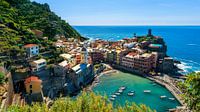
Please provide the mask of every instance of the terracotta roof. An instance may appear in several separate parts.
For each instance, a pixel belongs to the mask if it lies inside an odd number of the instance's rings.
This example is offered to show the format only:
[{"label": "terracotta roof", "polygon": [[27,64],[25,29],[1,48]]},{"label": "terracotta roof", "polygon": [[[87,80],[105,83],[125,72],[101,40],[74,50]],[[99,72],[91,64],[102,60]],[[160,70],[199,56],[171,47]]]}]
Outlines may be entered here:
[{"label": "terracotta roof", "polygon": [[26,78],[24,83],[26,84],[31,82],[32,81],[36,81],[41,82],[41,80],[36,76],[31,76],[27,78]]},{"label": "terracotta roof", "polygon": [[27,44],[23,47],[28,48],[35,46],[39,46],[36,44]]},{"label": "terracotta roof", "polygon": [[139,53],[135,52],[130,52],[130,54],[129,52],[127,56],[133,57],[137,55]]}]

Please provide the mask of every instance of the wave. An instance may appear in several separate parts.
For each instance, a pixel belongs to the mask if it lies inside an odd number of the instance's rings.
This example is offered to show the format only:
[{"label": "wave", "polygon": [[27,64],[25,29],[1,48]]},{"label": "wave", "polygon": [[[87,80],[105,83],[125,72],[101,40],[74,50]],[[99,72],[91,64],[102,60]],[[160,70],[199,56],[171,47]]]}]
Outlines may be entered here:
[{"label": "wave", "polygon": [[177,67],[183,70],[184,71],[180,71],[180,73],[185,74],[187,74],[191,72],[197,72],[198,71],[199,73],[200,69],[200,63],[194,61],[181,58],[174,57],[174,59],[176,59],[182,62],[180,63],[182,64],[176,64]]},{"label": "wave", "polygon": [[186,44],[189,46],[199,46],[200,48],[200,45],[196,44]]},{"label": "wave", "polygon": [[188,62],[199,65],[200,67],[200,63],[199,63],[195,61],[186,59],[174,57],[174,59],[180,60],[181,61]]}]

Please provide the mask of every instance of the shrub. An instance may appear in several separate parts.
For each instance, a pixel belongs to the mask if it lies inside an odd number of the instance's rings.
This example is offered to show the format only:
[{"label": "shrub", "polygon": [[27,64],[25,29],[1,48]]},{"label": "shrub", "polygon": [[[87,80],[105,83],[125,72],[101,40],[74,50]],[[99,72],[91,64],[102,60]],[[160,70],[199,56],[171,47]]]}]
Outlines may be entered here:
[{"label": "shrub", "polygon": [[67,97],[68,98],[63,98],[57,99],[49,109],[48,108],[45,104],[33,104],[33,106],[29,106],[27,105],[22,107],[16,106],[12,106],[8,108],[7,112],[155,112],[155,109],[154,111],[152,110],[148,107],[144,105],[137,105],[134,103],[130,104],[128,103],[123,107],[119,106],[117,107],[113,107],[113,105],[110,101],[109,102],[107,97],[103,97],[99,95],[97,95],[93,93],[89,93],[83,92],[82,94],[75,99]]}]

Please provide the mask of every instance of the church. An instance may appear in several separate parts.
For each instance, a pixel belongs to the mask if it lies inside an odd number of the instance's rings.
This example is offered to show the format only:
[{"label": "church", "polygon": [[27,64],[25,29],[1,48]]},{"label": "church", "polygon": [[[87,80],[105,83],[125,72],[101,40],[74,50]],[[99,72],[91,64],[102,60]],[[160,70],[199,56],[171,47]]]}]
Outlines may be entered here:
[{"label": "church", "polygon": [[84,86],[88,84],[90,82],[91,82],[94,77],[93,68],[92,64],[88,63],[88,52],[86,47],[84,45],[80,52],[81,56],[81,60],[80,63],[73,67],[72,68],[69,75],[70,75],[70,77],[73,83],[76,88],[80,89]]}]

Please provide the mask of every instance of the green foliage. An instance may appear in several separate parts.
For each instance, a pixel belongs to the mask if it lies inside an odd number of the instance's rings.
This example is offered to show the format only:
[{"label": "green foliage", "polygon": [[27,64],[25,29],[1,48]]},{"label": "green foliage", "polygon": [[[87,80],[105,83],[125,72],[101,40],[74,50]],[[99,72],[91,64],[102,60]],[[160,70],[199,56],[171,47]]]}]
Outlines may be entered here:
[{"label": "green foliage", "polygon": [[1,71],[0,73],[0,84],[3,84],[5,80],[5,78],[4,80],[5,76]]},{"label": "green foliage", "polygon": [[48,4],[41,4],[34,2],[30,2],[30,0],[0,0],[0,53],[4,53],[4,55],[10,55],[9,52],[12,55],[16,55],[16,53],[12,53],[12,50],[18,52],[21,46],[18,45],[22,45],[30,43],[41,44],[45,43],[44,40],[36,37],[31,30],[36,29],[42,31],[44,36],[45,36],[49,37],[49,41],[51,41],[55,39],[53,38],[56,34],[63,35],[67,38],[77,38],[82,39],[82,38],[78,32],[74,30],[71,26],[59,17],[53,12],[49,8]]},{"label": "green foliage", "polygon": [[185,94],[183,95],[186,102],[190,109],[194,112],[200,112],[200,73],[193,73],[189,74],[185,82],[181,84],[178,84],[182,86],[178,86],[182,88]]},{"label": "green foliage", "polygon": [[128,103],[123,107],[119,106],[117,107],[113,107],[112,103],[108,101],[106,97],[101,97],[103,96],[96,95],[93,93],[87,93],[83,92],[82,95],[79,96],[75,99],[69,98],[69,97],[56,100],[52,106],[48,109],[46,105],[45,107],[45,104],[35,104],[32,106],[28,106],[28,105],[21,107],[16,106],[12,106],[6,111],[9,112],[155,112],[152,110],[148,107],[144,105],[136,105],[135,103],[129,104]]}]

